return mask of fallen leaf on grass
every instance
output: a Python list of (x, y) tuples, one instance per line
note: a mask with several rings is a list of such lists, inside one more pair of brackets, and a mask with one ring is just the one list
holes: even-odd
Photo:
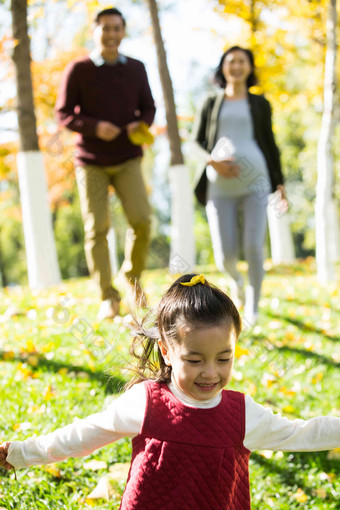
[(12, 428), (13, 428), (14, 431), (18, 431), (18, 430), (22, 431), (26, 431), (32, 428), (32, 426), (30, 422), (21, 422), (23, 423), (18, 423), (14, 424)]
[(251, 396), (255, 394), (257, 390), (257, 388), (255, 384), (251, 382), (249, 385), (247, 391), (246, 389), (246, 393), (250, 395)]
[(90, 461), (89, 461), (84, 464), (84, 468), (89, 470), (96, 471), (102, 469), (106, 469), (107, 467), (107, 463), (104, 461), (92, 460)]
[(327, 457), (328, 460), (340, 460), (340, 448), (336, 448), (328, 452)]
[(48, 401), (52, 399), (55, 395), (55, 391), (53, 387), (50, 384), (45, 391), (43, 395), (44, 400)]
[(236, 345), (235, 348), (235, 358), (240, 358), (240, 357), (245, 355), (249, 355), (249, 350), (241, 347), (238, 345)]
[(30, 354), (27, 359), (28, 364), (29, 364), (34, 367), (36, 367), (39, 363), (39, 356), (38, 356), (34, 354)]
[(26, 317), (31, 320), (35, 320), (37, 317), (37, 311), (34, 309), (29, 309), (26, 314)]
[(28, 353), (30, 354), (34, 354), (38, 352), (36, 348), (36, 347), (32, 341), (33, 340), (27, 340), (26, 345), (23, 350)]
[(10, 350), (11, 351), (6, 351), (3, 353), (3, 357), (4, 361), (9, 361), (14, 359), (15, 358), (15, 354), (14, 351)]
[(282, 393), (287, 396), (294, 396), (296, 395), (296, 391), (295, 391), (291, 389), (289, 389), (285, 387), (281, 387), (279, 390), (280, 393)]
[(319, 382), (323, 379), (323, 374), (322, 372), (318, 372), (314, 378), (312, 379), (312, 383), (315, 384)]
[(66, 375), (68, 372), (69, 371), (68, 368), (64, 367), (60, 369), (56, 372), (60, 375)]
[(273, 320), (269, 322), (268, 327), (269, 328), (273, 330), (276, 330), (282, 328), (282, 323), (280, 321), (276, 320)]
[(261, 384), (268, 388), (269, 388), (275, 383), (277, 382), (277, 378), (272, 374), (268, 373), (264, 373), (262, 377)]
[(112, 489), (111, 485), (107, 476), (100, 478), (97, 485), (91, 493), (86, 497), (86, 501), (96, 499), (104, 499), (109, 502), (110, 496), (111, 492), (112, 494)]
[(61, 472), (59, 468), (55, 465), (53, 464), (52, 464), (45, 466), (44, 469), (46, 472), (57, 478), (62, 478)]
[(11, 318), (25, 315), (24, 311), (20, 309), (16, 306), (14, 305), (10, 305), (6, 310), (3, 315), (7, 318)]
[(110, 472), (109, 476), (110, 480), (119, 481), (121, 481), (127, 479), (130, 467), (130, 463), (128, 462), (126, 463), (115, 463), (114, 465), (110, 466), (109, 471)]
[(86, 502), (93, 505), (92, 500), (101, 499), (108, 501), (115, 495), (115, 496), (119, 497), (120, 495), (116, 487), (117, 482), (124, 482), (127, 478), (130, 466), (130, 463), (117, 463), (109, 467), (109, 474), (106, 475), (100, 478), (95, 488), (86, 498)]
[(303, 503), (307, 501), (308, 500), (308, 496), (305, 494), (303, 490), (299, 488), (295, 494), (294, 493), (294, 497), (299, 503)]
[(288, 406), (283, 407), (283, 409), (282, 409), (284, 413), (292, 414), (296, 413), (296, 409), (291, 405), (286, 405)]
[(262, 456), (267, 459), (271, 459), (274, 453), (273, 451), (269, 450), (261, 450), (260, 449), (259, 454)]
[(319, 488), (314, 491), (317, 496), (321, 499), (326, 499), (327, 495), (327, 493), (323, 488)]

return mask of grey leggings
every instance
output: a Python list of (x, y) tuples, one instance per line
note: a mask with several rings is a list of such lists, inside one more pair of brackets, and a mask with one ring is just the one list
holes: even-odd
[(262, 281), (264, 276), (263, 261), (263, 248), (266, 230), (267, 216), (266, 212), (268, 196), (261, 193), (255, 193), (237, 197), (213, 197), (209, 198), (206, 209), (211, 235), (216, 265), (221, 272), (227, 271), (236, 283), (241, 284), (242, 277), (236, 268), (239, 250), (238, 229), (238, 216), (240, 209), (243, 213), (243, 248), (248, 267), (249, 284), (252, 288), (253, 300), (253, 312), (257, 314)]

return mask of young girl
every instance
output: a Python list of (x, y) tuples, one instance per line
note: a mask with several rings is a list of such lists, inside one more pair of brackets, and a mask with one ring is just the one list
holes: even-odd
[(205, 280), (204, 275), (189, 275), (180, 276), (164, 295), (158, 307), (156, 323), (151, 330), (141, 330), (143, 349), (135, 345), (139, 362), (137, 379), (130, 384), (130, 388), (104, 411), (75, 422), (47, 435), (22, 441), (7, 442), (0, 446), (0, 464), (9, 469), (60, 461), (71, 456), (77, 457), (87, 455), (96, 449), (126, 436), (133, 438), (132, 460), (128, 479), (120, 508), (126, 510), (245, 510), (250, 509), (248, 462), (251, 451), (259, 449), (290, 451), (311, 451), (332, 449), (340, 446), (340, 418), (326, 417), (290, 421), (255, 403), (252, 398), (241, 393), (223, 389), (231, 380), (235, 347), (241, 328), (240, 314), (228, 296)]

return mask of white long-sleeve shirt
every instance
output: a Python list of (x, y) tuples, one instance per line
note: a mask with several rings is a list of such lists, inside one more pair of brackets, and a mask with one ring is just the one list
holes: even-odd
[[(146, 394), (144, 383), (138, 383), (111, 403), (107, 409), (83, 419), (77, 419), (73, 423), (46, 435), (32, 438), (22, 441), (15, 441), (10, 444), (7, 461), (16, 468), (61, 461), (69, 457), (81, 457), (89, 454), (96, 449), (125, 437), (133, 438), (139, 434), (142, 428), (146, 406)], [(270, 450), (293, 451), (310, 451), (327, 450), (340, 447), (340, 418), (334, 417), (317, 417), (306, 421), (299, 419), (291, 421), (254, 402), (250, 396), (245, 396), (246, 414), (246, 425), (244, 446), (251, 451), (265, 449)], [(212, 399), (205, 401), (197, 401), (184, 394), (173, 381), (168, 385), (173, 394), (186, 406), (200, 408), (212, 408), (219, 404), (221, 397), (220, 393)]]

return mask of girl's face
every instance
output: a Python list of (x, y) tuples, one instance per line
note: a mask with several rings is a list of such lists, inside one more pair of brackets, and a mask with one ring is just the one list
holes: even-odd
[(235, 84), (246, 83), (248, 78), (252, 71), (252, 67), (249, 59), (247, 55), (244, 51), (240, 50), (235, 50), (228, 54), (224, 59), (222, 66), (222, 72), (225, 78), (227, 83), (231, 83)]
[(165, 363), (172, 366), (172, 373), (176, 383), (185, 394), (197, 400), (204, 400), (211, 399), (230, 382), (232, 374), (236, 337), (233, 327), (224, 323), (216, 326), (208, 327), (203, 327), (199, 329), (187, 328), (182, 329), (178, 341), (165, 345), (160, 339), (159, 343)]

